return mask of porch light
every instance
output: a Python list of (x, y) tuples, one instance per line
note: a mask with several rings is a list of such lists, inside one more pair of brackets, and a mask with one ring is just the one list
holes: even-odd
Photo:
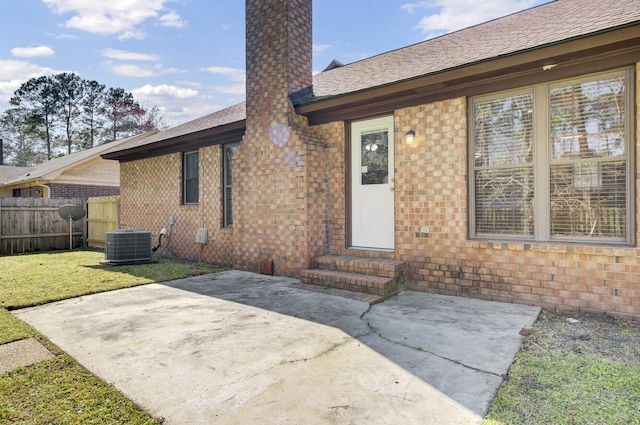
[(406, 135), (405, 140), (407, 144), (412, 144), (414, 143), (415, 131), (411, 130), (410, 130), (406, 132)]

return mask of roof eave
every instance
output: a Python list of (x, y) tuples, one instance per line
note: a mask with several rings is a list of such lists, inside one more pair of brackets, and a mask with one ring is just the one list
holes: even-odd
[(106, 153), (100, 156), (104, 159), (117, 160), (123, 162), (163, 155), (173, 153), (193, 150), (203, 147), (234, 142), (239, 140), (244, 134), (246, 124), (244, 119), (222, 125), (205, 129), (195, 132), (157, 141), (153, 143), (137, 146), (130, 148)]
[[(383, 113), (389, 113), (396, 109), (444, 99), (460, 95), (470, 96), (494, 90), (498, 87), (513, 87), (538, 81), (567, 78), (576, 74), (576, 64), (582, 69), (602, 69), (618, 67), (640, 61), (640, 23), (636, 21), (616, 28), (526, 50), (519, 51), (408, 79), (354, 92), (312, 99), (296, 107), (296, 112), (307, 117), (311, 126), (336, 121), (346, 121)], [(552, 69), (544, 70), (545, 65), (555, 65)]]

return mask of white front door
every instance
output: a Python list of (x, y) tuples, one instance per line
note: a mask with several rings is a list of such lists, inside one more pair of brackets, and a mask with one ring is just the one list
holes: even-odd
[(394, 146), (393, 116), (352, 123), (351, 132), (351, 204), (351, 247), (382, 249), (394, 249)]

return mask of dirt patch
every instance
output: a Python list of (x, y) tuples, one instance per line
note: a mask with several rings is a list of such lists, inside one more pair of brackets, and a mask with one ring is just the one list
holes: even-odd
[(564, 312), (543, 312), (537, 322), (531, 335), (527, 337), (525, 343), (530, 350), (542, 349), (560, 354), (576, 353), (597, 354), (608, 359), (622, 363), (633, 362), (640, 363), (640, 323), (616, 319), (605, 314)]

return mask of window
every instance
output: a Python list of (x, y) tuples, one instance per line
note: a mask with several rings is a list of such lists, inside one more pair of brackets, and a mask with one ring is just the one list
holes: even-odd
[(223, 227), (233, 227), (233, 211), (232, 176), (232, 171), (233, 157), (239, 146), (238, 143), (223, 145)]
[(199, 155), (197, 151), (195, 152), (188, 152), (183, 154), (183, 204), (197, 204), (199, 200)]
[(493, 237), (545, 241), (582, 241), (616, 243), (631, 243), (633, 220), (633, 180), (631, 132), (632, 92), (630, 71), (625, 70), (536, 86), (511, 92), (473, 98), (470, 102), (471, 143), (470, 156), (470, 225), (472, 237)]

